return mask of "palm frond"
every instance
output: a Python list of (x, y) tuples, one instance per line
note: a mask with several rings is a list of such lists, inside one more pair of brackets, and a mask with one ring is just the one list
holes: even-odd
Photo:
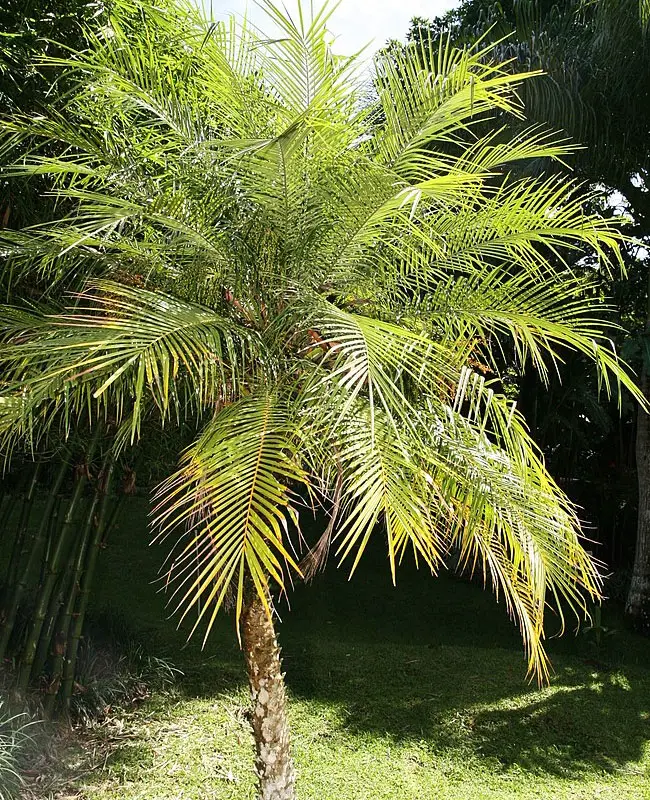
[(185, 453), (179, 470), (158, 489), (156, 496), (155, 523), (162, 539), (181, 530), (169, 574), (177, 583), (173, 596), (184, 609), (181, 620), (193, 609), (201, 606), (193, 630), (206, 618), (206, 638), (229, 589), (233, 587), (236, 598), (236, 618), (238, 623), (242, 608), (244, 591), (250, 581), (267, 608), (271, 580), (284, 589), (285, 565), (300, 574), (288, 540), (289, 528), (297, 524), (297, 499), (291, 495), (298, 483), (306, 483), (306, 476), (298, 464), (297, 452), (300, 446), (300, 432), (290, 412), (274, 395), (256, 394), (247, 396), (217, 413), (199, 438)]
[(358, 59), (335, 56), (330, 47), (327, 24), (339, 3), (326, 2), (308, 15), (302, 2), (298, 2), (296, 20), (269, 0), (261, 0), (260, 5), (279, 32), (267, 51), (262, 69), (264, 78), (272, 91), (278, 98), (282, 108), (294, 115), (304, 114), (316, 124), (322, 120), (327, 123), (328, 111), (349, 103), (358, 84)]
[(579, 617), (587, 613), (587, 600), (598, 596), (601, 582), (593, 562), (585, 551), (579, 537), (580, 526), (576, 512), (549, 475), (522, 421), (509, 403), (493, 394), (486, 399), (491, 408), (479, 427), (457, 413), (445, 420), (429, 419), (429, 429), (436, 432), (426, 455), (440, 523), (448, 525), (446, 539), (451, 549), (458, 549), (461, 567), (480, 568), (485, 579), (489, 577), (497, 595), (503, 592), (507, 608), (519, 625), (528, 654), (530, 675), (544, 682), (548, 676), (548, 661), (543, 645), (545, 612), (549, 594), (564, 627), (565, 605)]
[(138, 435), (141, 407), (146, 398), (151, 400), (164, 420), (172, 413), (179, 419), (190, 413), (201, 414), (211, 407), (232, 401), (264, 362), (260, 338), (255, 333), (210, 310), (162, 294), (108, 282), (97, 282), (76, 298), (76, 306), (68, 313), (42, 317), (17, 313), (11, 309), (4, 316), (5, 343), (0, 351), (0, 357), (5, 365), (6, 396), (21, 397), (20, 427), (26, 431), (32, 428), (35, 418), (45, 407), (50, 418), (61, 412), (68, 420), (94, 406), (96, 414), (109, 413), (119, 420), (127, 412), (132, 413), (132, 439)]
[(369, 411), (369, 431), (373, 434), (376, 409), (381, 409), (395, 424), (395, 433), (399, 429), (398, 422), (408, 425), (413, 411), (411, 397), (423, 391), (433, 399), (445, 396), (456, 381), (467, 353), (458, 347), (447, 347), (427, 336), (394, 323), (342, 309), (330, 304), (321, 303), (308, 322), (309, 329), (317, 332), (318, 339), (307, 346), (307, 352), (314, 351), (324, 353), (319, 365), (327, 367), (315, 372), (303, 387), (303, 395), (318, 403), (317, 397), (326, 385), (334, 385), (338, 393), (338, 404), (333, 407), (332, 423), (336, 424), (352, 409), (361, 396), (367, 400)]
[(432, 143), (456, 143), (457, 134), (470, 128), (487, 113), (499, 111), (518, 116), (522, 115), (522, 107), (514, 89), (523, 81), (532, 78), (536, 73), (513, 73), (505, 68), (506, 64), (492, 63), (486, 58), (487, 51), (474, 49), (456, 49), (447, 41), (441, 39), (438, 48), (414, 44), (403, 51), (381, 56), (377, 64), (380, 105), (385, 124), (379, 139), (379, 156), (399, 174), (408, 174), (414, 160), (418, 160), (420, 151)]

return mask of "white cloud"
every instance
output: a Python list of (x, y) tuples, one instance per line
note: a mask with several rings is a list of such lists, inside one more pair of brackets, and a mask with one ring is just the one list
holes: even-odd
[[(430, 18), (440, 15), (458, 4), (458, 0), (344, 0), (330, 19), (328, 26), (337, 41), (333, 49), (340, 54), (350, 54), (369, 44), (368, 54), (383, 46), (388, 39), (404, 39), (408, 29), (410, 20), (415, 16)], [(218, 20), (231, 13), (242, 15), (248, 7), (249, 18), (269, 35), (273, 33), (264, 14), (252, 0), (203, 0), (204, 8)], [(290, 0), (285, 4), (291, 14), (296, 8), (295, 0)], [(309, 0), (303, 0), (303, 8), (309, 8)]]

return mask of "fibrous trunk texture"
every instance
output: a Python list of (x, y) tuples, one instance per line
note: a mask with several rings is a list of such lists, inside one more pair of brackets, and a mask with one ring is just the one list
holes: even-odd
[[(636, 550), (633, 573), (627, 600), (626, 610), (637, 628), (646, 634), (650, 634), (650, 416), (643, 409), (639, 408), (637, 423), (636, 454), (639, 496)], [(644, 367), (642, 377), (642, 388), (646, 399), (650, 399), (650, 379), (647, 368)]]
[(252, 701), (251, 719), (256, 749), (256, 767), (259, 783), (259, 800), (295, 800), (295, 772), (290, 752), (290, 737), (286, 709), (286, 695), (283, 675), (281, 671), (280, 651), (273, 623), (262, 601), (255, 591), (251, 590), (242, 615), (242, 637), (248, 672)]

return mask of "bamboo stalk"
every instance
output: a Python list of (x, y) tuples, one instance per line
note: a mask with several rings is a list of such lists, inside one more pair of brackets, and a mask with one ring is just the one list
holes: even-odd
[[(82, 497), (87, 478), (85, 473), (79, 477), (69, 504), (64, 521), (50, 557), (45, 578), (38, 594), (32, 622), (22, 653), (16, 686), (17, 691), (20, 695), (24, 694), (30, 682), (35, 656), (52, 595), (59, 578), (74, 530), (75, 514), (79, 503)], [(91, 460), (99, 438), (100, 430), (98, 426), (89, 445), (86, 455), (87, 463)]]
[(26, 536), (30, 521), (34, 498), (34, 494), (38, 479), (41, 463), (37, 462), (22, 505), (21, 513), (11, 554), (5, 577), (5, 589), (8, 595), (13, 589), (19, 568)]
[[(53, 592), (40, 636), (32, 668), (32, 681), (43, 673), (51, 648), (53, 635), (58, 628), (57, 623), (64, 601), (71, 589), (74, 570), (66, 570), (58, 580)], [(86, 534), (86, 525), (83, 526), (81, 538), (82, 543)], [(53, 526), (53, 530), (56, 530), (56, 521)], [(70, 549), (74, 550), (74, 541)], [(68, 553), (71, 558), (73, 553)]]
[(0, 501), (0, 528), (4, 529), (8, 523), (11, 516), (12, 508), (12, 493), (3, 486), (2, 497)]
[(70, 582), (70, 576), (64, 572), (60, 577), (53, 592), (38, 642), (31, 671), (32, 675), (31, 680), (33, 681), (42, 675), (49, 655), (52, 638), (56, 628), (57, 619)]
[[(27, 477), (23, 476), (22, 480), (17, 484), (15, 492), (11, 492), (8, 487), (3, 485), (2, 492), (0, 496), (0, 530), (6, 531), (13, 526), (18, 534), (22, 527), (25, 514), (27, 507), (27, 499), (32, 481)], [(18, 508), (17, 516), (15, 513)]]
[(77, 552), (74, 569), (68, 590), (66, 599), (59, 612), (52, 643), (52, 669), (44, 709), (47, 717), (52, 717), (55, 710), (56, 700), (63, 680), (65, 667), (70, 659), (70, 651), (71, 647), (70, 632), (74, 610), (79, 593), (91, 536), (93, 522), (99, 499), (100, 486), (98, 486), (90, 504)]
[(56, 539), (59, 529), (59, 520), (63, 503), (63, 498), (59, 495), (56, 499), (54, 506), (50, 514), (45, 540), (45, 544), (40, 566), (37, 584), (39, 587), (44, 582), (52, 548), (52, 544)]
[(0, 479), (0, 525), (4, 525), (5, 501), (9, 495), (5, 487), (5, 481)]
[(49, 494), (41, 522), (33, 540), (30, 554), (13, 593), (5, 616), (2, 622), (2, 633), (0, 637), (0, 661), (5, 657), (10, 639), (15, 625), (18, 610), (29, 585), (29, 581), (39, 563), (48, 530), (50, 526), (50, 519), (68, 468), (68, 463), (64, 456)]
[[(102, 493), (94, 534), (88, 548), (80, 584), (76, 609), (73, 615), (72, 631), (69, 639), (63, 671), (63, 677), (60, 691), (65, 710), (69, 713), (74, 684), (74, 679), (79, 646), (85, 620), (89, 598), (99, 552), (108, 529), (107, 523), (109, 519), (108, 508), (110, 501), (110, 493), (114, 470), (114, 462), (111, 457), (102, 486), (98, 486), (98, 492)], [(114, 519), (114, 513), (110, 515), (111, 524)]]
[(12, 545), (10, 558), (7, 567), (3, 583), (3, 588), (5, 593), (10, 590), (13, 582), (10, 575), (15, 571), (15, 566), (21, 546), (21, 532), (24, 528), (23, 523), (27, 508), (27, 495), (23, 490), (18, 497), (9, 497), (7, 504), (10, 510), (15, 508), (17, 503), (21, 504), (15, 526), (9, 525), (12, 522), (10, 513), (4, 515), (6, 519), (2, 524), (1, 530), (5, 531), (10, 530), (11, 526), (15, 528), (14, 540)]
[[(16, 566), (22, 544), (23, 521), (27, 506), (27, 496), (22, 486), (22, 490), (19, 495), (20, 501), (20, 509), (17, 522), (15, 526), (15, 532), (10, 557), (2, 584), (0, 588), (0, 619), (4, 618), (4, 608), (12, 593), (15, 580), (12, 576), (15, 574)], [(16, 497), (9, 495), (7, 497), (7, 504), (8, 512), (0, 514), (3, 519), (1, 524), (0, 530), (10, 530), (11, 510), (16, 506)]]

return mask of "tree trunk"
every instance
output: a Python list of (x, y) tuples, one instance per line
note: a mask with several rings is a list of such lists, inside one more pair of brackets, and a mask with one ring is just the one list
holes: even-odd
[(255, 589), (251, 588), (249, 596), (242, 613), (241, 628), (252, 699), (251, 719), (256, 749), (256, 769), (258, 777), (258, 800), (295, 800), (295, 772), (290, 752), (289, 729), (286, 711), (286, 696), (283, 675), (281, 671), (280, 652), (273, 623)]
[[(632, 578), (626, 604), (626, 610), (636, 628), (645, 633), (650, 633), (650, 416), (639, 407), (637, 417), (636, 448), (636, 460), (638, 487), (638, 509), (636, 551)], [(647, 283), (645, 340), (643, 350), (643, 364), (641, 378), (641, 388), (645, 398), (650, 400), (650, 378), (647, 360), (647, 345), (650, 334), (650, 269), (648, 269)]]
[[(627, 600), (626, 611), (635, 625), (641, 632), (650, 633), (650, 416), (640, 408), (637, 416), (636, 457), (638, 488), (638, 514), (636, 548), (633, 573)], [(645, 397), (650, 400), (650, 377), (647, 369), (644, 365), (641, 386)]]
[[(635, 445), (638, 488), (638, 508), (636, 550), (632, 578), (626, 604), (626, 611), (637, 628), (643, 632), (650, 633), (650, 416), (639, 406), (637, 410), (636, 441)], [(634, 210), (637, 236), (646, 236), (650, 231), (650, 204), (647, 192), (630, 181), (625, 186), (625, 196), (631, 200)], [(645, 335), (642, 344), (642, 353), (643, 363), (641, 375), (641, 389), (646, 400), (650, 400), (650, 366), (648, 357), (650, 341), (650, 268), (648, 266), (646, 280), (646, 306)]]

